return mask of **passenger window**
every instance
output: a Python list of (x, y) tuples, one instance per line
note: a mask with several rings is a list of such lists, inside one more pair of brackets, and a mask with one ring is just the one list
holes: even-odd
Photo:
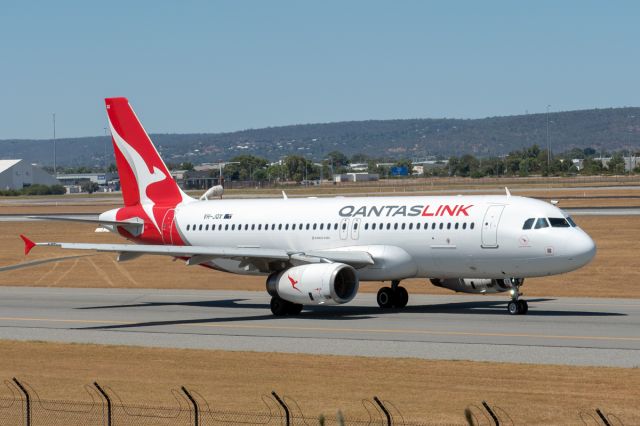
[(209, 229), (209, 225), (208, 223), (205, 227), (205, 231), (208, 231)]
[(253, 224), (252, 223), (251, 228), (252, 231), (255, 230), (255, 224)]
[(531, 229), (535, 220), (535, 218), (530, 218), (525, 221), (522, 229), (525, 230)]
[(435, 230), (436, 226), (436, 223), (432, 223), (431, 229), (434, 230)]
[(549, 225), (546, 219), (544, 218), (538, 218), (535, 224), (535, 229), (547, 228)]
[(471, 223), (470, 225), (470, 229), (473, 230), (474, 228), (474, 223)]
[(459, 226), (459, 224), (460, 223), (456, 222), (454, 228), (457, 230)]
[(321, 230), (323, 230), (324, 226), (323, 222), (322, 224), (321, 222), (319, 228)]
[(278, 230), (282, 230), (282, 224), (278, 224)]
[(262, 228), (262, 224), (259, 224), (258, 227), (259, 232)]
[(372, 223), (372, 230), (375, 230), (376, 228), (376, 223)]
[(201, 223), (199, 226), (199, 231), (202, 231), (203, 226)]
[(356, 230), (358, 229), (358, 224), (356, 221), (353, 225), (353, 229)]
[(227, 223), (225, 226), (225, 231), (229, 229), (229, 225)]
[(289, 228), (289, 224), (286, 224), (285, 226), (285, 230), (288, 230)]
[(317, 225), (315, 222), (313, 225), (313, 230), (316, 230), (317, 226)]
[(564, 218), (550, 218), (548, 219), (552, 227), (570, 227), (570, 225), (568, 221)]
[(413, 228), (413, 223), (409, 223), (409, 230), (412, 230)]
[(235, 230), (235, 224), (232, 224), (231, 230)]
[(275, 230), (276, 225), (274, 224), (272, 224), (271, 229), (271, 230)]
[(342, 224), (342, 230), (346, 230), (347, 224), (346, 226), (346, 222)]
[(334, 226), (334, 230), (337, 230), (338, 228), (338, 223), (335, 223)]
[(188, 224), (186, 228), (187, 231), (191, 230), (190, 229), (190, 225)]
[(366, 222), (364, 228), (366, 230), (368, 230), (369, 226), (368, 222), (367, 224)]
[(444, 224), (442, 223), (439, 224), (439, 229), (442, 230), (444, 226)]
[(398, 223), (395, 223), (394, 226), (394, 230), (397, 230), (398, 228)]
[(416, 230), (420, 230), (421, 225), (422, 224), (418, 223), (416, 225)]
[(447, 223), (447, 229), (450, 230), (451, 228), (451, 223), (449, 223), (451, 222)]
[(389, 223), (387, 223), (386, 228), (388, 230), (390, 230), (391, 226), (391, 224)]
[(306, 230), (309, 230), (310, 229), (310, 225), (308, 222), (306, 225)]
[(403, 231), (405, 228), (405, 223), (402, 223), (401, 228)]
[(466, 229), (466, 225), (467, 225), (465, 221), (462, 225), (462, 229), (465, 230)]

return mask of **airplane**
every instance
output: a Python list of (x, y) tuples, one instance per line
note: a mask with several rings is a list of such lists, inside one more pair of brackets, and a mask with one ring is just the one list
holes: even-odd
[(336, 305), (350, 302), (356, 295), (361, 281), (390, 282), (390, 286), (382, 286), (377, 294), (377, 304), (382, 308), (403, 309), (410, 298), (400, 281), (411, 278), (426, 278), (434, 285), (458, 292), (484, 294), (509, 292), (507, 310), (510, 315), (527, 314), (529, 304), (520, 295), (525, 278), (547, 276), (573, 271), (589, 263), (596, 253), (595, 243), (569, 216), (554, 204), (526, 197), (512, 196), (507, 189), (505, 195), (297, 198), (260, 199), (208, 199), (212, 195), (222, 195), (222, 187), (213, 187), (198, 199), (187, 196), (176, 183), (126, 98), (105, 98), (124, 206), (101, 213), (97, 219), (69, 218), (65, 220), (93, 222), (135, 244), (105, 244), (62, 242), (34, 242), (22, 235), (26, 256), (35, 245), (117, 253), (117, 261), (127, 261), (143, 255), (162, 255), (183, 260), (188, 265), (197, 265), (229, 273), (266, 276), (266, 290), (271, 297), (270, 308), (275, 316), (298, 315), (305, 305)]

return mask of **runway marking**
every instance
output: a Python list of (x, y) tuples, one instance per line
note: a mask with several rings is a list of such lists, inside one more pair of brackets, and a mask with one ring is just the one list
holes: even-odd
[[(227, 324), (211, 324), (193, 323), (191, 324), (175, 324), (181, 327), (201, 327), (225, 329), (252, 329), (275, 330), (306, 331), (313, 331), (346, 333), (410, 334), (457, 336), (490, 337), (510, 337), (576, 340), (624, 341), (640, 342), (640, 337), (602, 336), (548, 335), (550, 334), (479, 332), (448, 331), (406, 329), (370, 329), (327, 327), (283, 326)], [(40, 318), (0, 317), (0, 321), (56, 322), (61, 323), (131, 325), (140, 324), (144, 327), (144, 323), (131, 321), (87, 320)], [(151, 323), (160, 321), (148, 321)]]

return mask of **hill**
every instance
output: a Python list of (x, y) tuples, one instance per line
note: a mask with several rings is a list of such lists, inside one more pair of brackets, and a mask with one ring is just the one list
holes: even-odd
[[(154, 134), (150, 135), (167, 161), (174, 163), (185, 161), (196, 163), (228, 160), (236, 155), (248, 153), (273, 160), (296, 153), (318, 161), (335, 149), (349, 155), (361, 153), (374, 157), (392, 159), (471, 154), (482, 157), (500, 155), (535, 144), (546, 147), (547, 114), (529, 114), (479, 119), (418, 119), (358, 121), (284, 126), (215, 134)], [(576, 148), (594, 147), (598, 150), (640, 150), (640, 108), (631, 107), (557, 112), (549, 114), (549, 129), (552, 151), (557, 153)], [(57, 157), (59, 166), (100, 166), (104, 164), (105, 137), (57, 139)], [(51, 140), (0, 140), (0, 158), (21, 158), (44, 165), (52, 165), (53, 151)], [(108, 163), (114, 162), (110, 143), (107, 147)]]

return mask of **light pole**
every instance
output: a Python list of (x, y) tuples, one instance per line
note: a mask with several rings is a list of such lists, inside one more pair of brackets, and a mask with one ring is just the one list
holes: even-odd
[(56, 158), (57, 154), (56, 149), (56, 122), (55, 113), (53, 113), (53, 167), (54, 177), (58, 176), (57, 175), (57, 164)]
[(546, 110), (546, 131), (547, 153), (547, 174), (549, 178), (550, 176), (550, 149), (549, 118), (549, 110), (551, 105), (547, 105)]
[[(632, 116), (627, 117), (629, 118), (628, 133), (628, 138), (627, 151), (629, 160), (629, 164), (628, 169), (629, 167), (628, 173), (630, 174), (632, 170), (631, 153), (631, 142), (632, 124), (632, 120), (636, 117), (632, 115)], [(626, 165), (626, 160), (625, 163)]]

